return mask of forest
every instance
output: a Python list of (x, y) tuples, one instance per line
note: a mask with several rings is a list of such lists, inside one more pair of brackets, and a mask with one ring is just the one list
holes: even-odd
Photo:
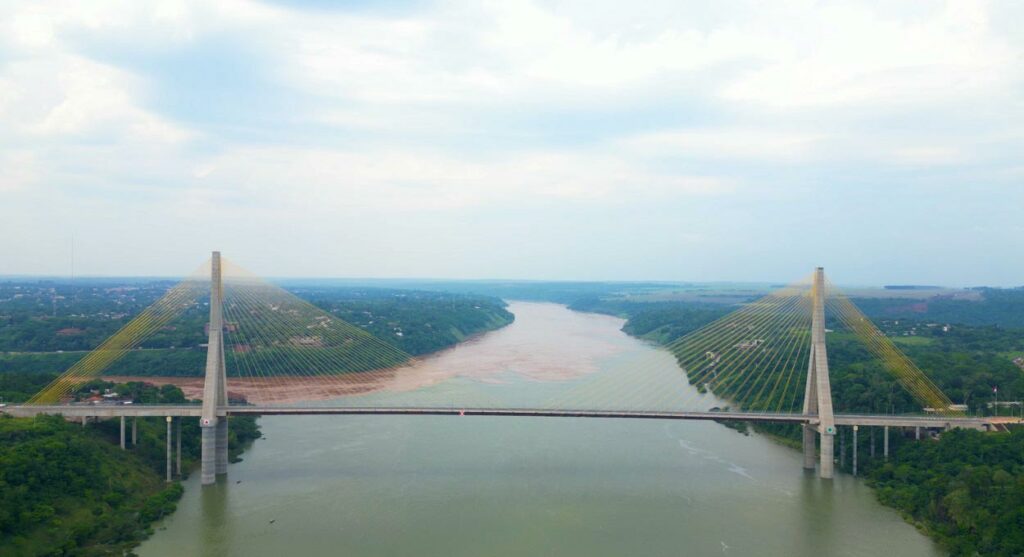
[(912, 318), (919, 321), (951, 323), (976, 326), (995, 325), (1010, 328), (1024, 328), (1024, 287), (1004, 289), (980, 287), (969, 290), (979, 299), (961, 299), (948, 296), (934, 296), (923, 300), (894, 297), (863, 298), (856, 301), (861, 310), (872, 317), (881, 318)]
[(945, 433), (936, 441), (903, 443), (887, 462), (875, 460), (868, 463), (868, 478), (880, 501), (900, 510), (911, 520), (922, 525), (955, 556), (987, 555), (1012, 557), (1024, 554), (1024, 430), (1017, 429), (1009, 433), (991, 434), (965, 430), (955, 430)]
[[(0, 371), (60, 372), (68, 368), (162, 295), (171, 284), (166, 281), (152, 282), (103, 282), (101, 287), (88, 283), (72, 287), (62, 283), (0, 283)], [(354, 325), (411, 355), (421, 355), (452, 346), (470, 336), (505, 326), (514, 319), (500, 299), (479, 295), (369, 288), (293, 285), (293, 293), (315, 305), (320, 310)], [(206, 310), (200, 305), (158, 330), (104, 371), (108, 375), (161, 376), (200, 376), (205, 362), (205, 336)], [(236, 340), (229, 327), (226, 337), (229, 376), (241, 371), (230, 359), (244, 358), (244, 350), (232, 350)], [(265, 349), (280, 352), (295, 351), (296, 347), (285, 342)], [(363, 363), (371, 367), (387, 367), (399, 362), (381, 360)], [(337, 362), (346, 362), (345, 354), (331, 354)], [(288, 373), (292, 370), (268, 369), (270, 373)], [(346, 368), (338, 371), (360, 371)]]
[[(151, 533), (152, 524), (173, 511), (183, 491), (180, 483), (164, 483), (165, 449), (165, 424), (163, 418), (139, 418), (138, 445), (124, 452), (119, 448), (119, 420), (106, 420), (83, 426), (56, 416), (41, 416), (33, 419), (4, 417), (0, 418), (0, 554), (16, 556), (53, 555), (93, 556), (123, 555)], [(80, 386), (80, 392), (109, 387), (130, 395), (138, 402), (177, 402), (185, 399), (179, 389), (169, 386), (159, 388), (141, 383), (122, 385), (96, 383)], [(38, 389), (47, 375), (13, 372), (0, 374), (0, 388), (5, 394), (5, 400), (24, 400)], [(229, 433), (229, 449), (233, 461), (260, 433), (254, 417), (232, 417)], [(199, 457), (199, 427), (196, 420), (183, 420), (182, 425), (183, 471), (191, 470)]]

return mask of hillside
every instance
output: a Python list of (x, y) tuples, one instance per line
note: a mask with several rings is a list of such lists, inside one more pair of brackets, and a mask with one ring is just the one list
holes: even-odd
[[(163, 281), (152, 283), (103, 283), (103, 287), (46, 283), (0, 283), (0, 371), (60, 372), (69, 368), (90, 349), (97, 346), (165, 292), (170, 283)], [(421, 291), (313, 286), (296, 286), (292, 292), (325, 311), (362, 329), (409, 354), (420, 355), (450, 347), (470, 336), (505, 326), (514, 319), (501, 300), (487, 296)], [(104, 371), (108, 375), (159, 376), (200, 376), (204, 370), (207, 314), (199, 305), (154, 334)], [(229, 331), (226, 338), (229, 358), (233, 357), (230, 347), (233, 340)], [(231, 376), (241, 370), (229, 362), (228, 372)], [(394, 361), (368, 362), (388, 368)]]
[[(95, 421), (85, 427), (52, 415), (29, 419), (0, 416), (0, 556), (66, 555), (83, 556), (121, 555), (149, 535), (151, 523), (173, 511), (182, 491), (180, 483), (165, 484), (165, 424), (162, 418), (142, 418), (138, 420), (138, 445), (127, 450), (119, 449), (119, 420)], [(0, 389), (5, 401), (24, 401), (53, 376), (43, 374), (11, 372), (0, 374)], [(229, 452), (233, 461), (260, 433), (254, 417), (232, 417), (229, 438)], [(157, 387), (137, 383), (117, 386), (130, 391), (136, 402), (169, 403), (185, 400), (181, 391), (172, 386)], [(199, 461), (199, 424), (195, 419), (182, 421), (182, 467), (186, 474)]]

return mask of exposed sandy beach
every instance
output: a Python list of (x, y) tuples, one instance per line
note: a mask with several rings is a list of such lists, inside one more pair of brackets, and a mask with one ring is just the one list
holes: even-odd
[[(406, 392), (436, 385), (457, 377), (467, 378), (484, 383), (500, 383), (508, 373), (536, 381), (565, 381), (597, 371), (597, 362), (617, 352), (618, 347), (600, 336), (587, 333), (590, 328), (608, 329), (608, 320), (618, 330), (623, 320), (614, 317), (576, 314), (550, 304), (515, 302), (510, 307), (518, 319), (507, 327), (486, 333), (448, 349), (418, 359), (404, 367), (367, 372), (313, 377), (228, 377), (229, 398), (242, 398), (256, 404), (291, 403), (326, 400), (379, 392)], [(202, 399), (203, 377), (108, 376), (103, 378), (117, 382), (140, 381), (158, 385), (175, 384), (191, 399)], [(568, 325), (565, 320), (579, 321)]]

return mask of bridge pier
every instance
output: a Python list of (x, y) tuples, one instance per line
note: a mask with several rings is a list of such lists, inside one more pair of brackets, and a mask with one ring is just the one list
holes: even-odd
[(215, 483), (216, 463), (216, 426), (212, 424), (209, 425), (201, 424), (201, 485), (209, 485)]
[(176, 473), (179, 478), (181, 477), (182, 448), (182, 418), (178, 417), (176, 420), (177, 424), (177, 443), (176, 466)]
[(228, 420), (227, 415), (219, 418), (216, 428), (216, 457), (215, 466), (217, 475), (222, 475), (227, 474), (228, 456)]
[(834, 475), (834, 434), (822, 433), (820, 436), (820, 463), (819, 476), (823, 479), (832, 479)]
[(166, 482), (169, 483), (172, 481), (172, 422), (173, 418), (167, 415), (166, 420)]
[(131, 439), (131, 443), (133, 447), (137, 446), (137, 429), (138, 417), (133, 417)]
[(876, 456), (875, 449), (875, 444), (874, 442), (875, 438), (875, 434), (874, 432), (876, 428), (872, 427), (869, 430), (869, 445), (870, 443), (869, 451), (869, 455), (872, 459)]
[(884, 460), (888, 461), (889, 453), (889, 426), (883, 426), (883, 454)]
[(120, 418), (120, 448), (125, 451), (126, 448), (126, 419), (123, 415)]
[(814, 470), (816, 466), (816, 433), (813, 427), (805, 424), (803, 426), (803, 448), (804, 462), (803, 467), (807, 470)]
[(839, 462), (838, 460), (839, 469), (842, 470), (845, 468), (846, 458), (846, 437), (843, 428), (837, 428), (838, 435), (839, 439)]
[(853, 476), (857, 476), (858, 460), (857, 456), (858, 454), (858, 428), (857, 424), (852, 426), (853, 435), (852, 458), (852, 472)]

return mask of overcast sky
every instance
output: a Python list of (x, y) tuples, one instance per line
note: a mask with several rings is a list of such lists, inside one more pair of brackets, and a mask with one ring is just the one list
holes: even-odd
[(70, 274), (73, 242), (76, 275), (184, 275), (216, 249), (259, 274), (277, 276), (716, 280), (780, 281), (802, 277), (819, 264), (840, 284), (915, 283), (1021, 285), (1024, 277), (1024, 2), (599, 2), (404, 2), (364, 3), (211, 1), (179, 2), (0, 2), (0, 274)]

